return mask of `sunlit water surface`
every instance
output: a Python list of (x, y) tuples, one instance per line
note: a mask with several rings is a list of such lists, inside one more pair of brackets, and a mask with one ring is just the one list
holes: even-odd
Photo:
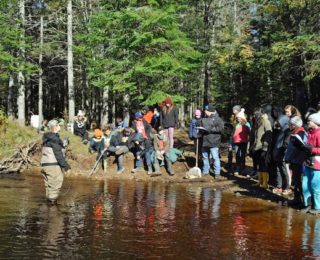
[(1, 193), (0, 198), (0, 259), (135, 259), (139, 258), (144, 259), (301, 259), (320, 258), (320, 218), (301, 214), (292, 209), (279, 207), (273, 204), (259, 201), (251, 198), (239, 197), (211, 188), (202, 188), (195, 185), (168, 185), (156, 183), (110, 181), (106, 182), (84, 180), (66, 179), (58, 206), (48, 207), (44, 199), (44, 186), (41, 176), (20, 175), (13, 177), (1, 177), (0, 182)]

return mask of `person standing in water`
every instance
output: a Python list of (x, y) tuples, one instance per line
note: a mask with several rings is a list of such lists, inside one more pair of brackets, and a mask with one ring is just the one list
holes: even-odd
[(41, 157), (42, 174), (44, 178), (45, 187), (46, 191), (46, 197), (49, 204), (54, 205), (57, 203), (57, 199), (59, 196), (63, 181), (64, 178), (63, 171), (68, 172), (70, 171), (70, 167), (65, 158), (65, 145), (59, 136), (60, 126), (57, 120), (51, 120), (48, 124), (49, 132), (44, 133), (43, 139), (42, 158)]

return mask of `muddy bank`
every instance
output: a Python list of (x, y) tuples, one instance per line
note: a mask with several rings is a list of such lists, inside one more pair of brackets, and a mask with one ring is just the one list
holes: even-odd
[[(68, 161), (72, 169), (71, 174), (65, 178), (75, 178), (99, 180), (125, 180), (139, 182), (157, 182), (166, 184), (170, 183), (202, 187), (211, 187), (224, 190), (225, 191), (234, 194), (239, 197), (244, 196), (250, 197), (275, 203), (282, 206), (287, 206), (288, 201), (292, 198), (273, 194), (272, 191), (273, 186), (271, 185), (269, 190), (251, 186), (257, 181), (240, 175), (235, 176), (227, 172), (225, 165), (227, 161), (227, 154), (226, 143), (221, 146), (221, 158), (222, 170), (221, 174), (226, 178), (218, 181), (211, 176), (189, 180), (185, 178), (186, 172), (191, 168), (195, 166), (195, 154), (193, 148), (193, 142), (189, 141), (186, 131), (181, 130), (176, 132), (175, 144), (177, 148), (183, 151), (183, 156), (178, 159), (179, 160), (172, 165), (176, 175), (171, 176), (167, 173), (165, 168), (161, 166), (161, 175), (152, 177), (147, 175), (147, 171), (139, 172), (134, 174), (130, 172), (134, 167), (134, 156), (130, 153), (126, 154), (124, 160), (124, 170), (122, 174), (118, 174), (114, 155), (108, 158), (108, 168), (106, 173), (103, 172), (101, 162), (97, 171), (93, 175), (89, 176), (93, 166), (95, 165), (97, 155), (88, 153), (88, 146), (82, 144), (80, 138), (73, 136), (68, 133), (63, 132), (61, 136), (69, 135), (71, 142), (67, 155)], [(38, 163), (38, 167), (31, 167), (25, 172), (35, 174), (40, 174), (41, 169)], [(251, 172), (252, 160), (247, 156), (247, 172)], [(33, 160), (40, 163), (41, 151), (33, 156)], [(273, 184), (271, 175), (270, 185)], [(199, 164), (200, 168), (202, 164), (200, 160)]]

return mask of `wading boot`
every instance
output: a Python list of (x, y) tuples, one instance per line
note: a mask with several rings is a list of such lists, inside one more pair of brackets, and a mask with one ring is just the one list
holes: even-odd
[(269, 173), (267, 172), (262, 172), (262, 185), (260, 185), (261, 188), (268, 189), (269, 175)]
[(252, 185), (252, 186), (257, 187), (262, 185), (263, 183), (263, 181), (262, 172), (258, 172), (258, 182)]

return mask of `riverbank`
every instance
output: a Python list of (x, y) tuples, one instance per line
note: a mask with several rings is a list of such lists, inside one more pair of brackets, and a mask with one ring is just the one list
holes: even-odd
[[(108, 157), (108, 168), (106, 173), (104, 173), (100, 163), (98, 170), (89, 176), (93, 166), (95, 165), (97, 155), (88, 153), (88, 145), (82, 144), (81, 139), (69, 132), (63, 130), (60, 134), (61, 138), (68, 137), (70, 141), (67, 154), (67, 159), (72, 169), (70, 175), (66, 176), (68, 178), (88, 178), (98, 180), (127, 180), (147, 182), (151, 182), (172, 183), (188, 185), (196, 185), (200, 187), (215, 187), (236, 194), (236, 196), (246, 196), (274, 202), (285, 206), (290, 198), (273, 194), (271, 190), (272, 186), (267, 190), (251, 186), (257, 181), (240, 175), (235, 176), (227, 172), (224, 166), (222, 169), (222, 175), (226, 179), (217, 181), (211, 176), (189, 180), (185, 178), (186, 172), (191, 168), (195, 166), (195, 154), (193, 150), (193, 142), (189, 140), (186, 130), (177, 130), (175, 137), (175, 146), (179, 149), (183, 151), (183, 156), (178, 159), (179, 160), (172, 165), (176, 175), (172, 176), (168, 175), (165, 168), (161, 166), (161, 175), (153, 177), (149, 176), (146, 171), (133, 174), (131, 172), (134, 166), (134, 158), (131, 153), (125, 154), (124, 165), (124, 170), (122, 174), (118, 174), (116, 170), (116, 162), (114, 156)], [(41, 144), (42, 135), (37, 133), (36, 129), (28, 127), (20, 127), (14, 122), (10, 122), (5, 140), (0, 141), (6, 144), (4, 148), (0, 150), (2, 159), (13, 154), (16, 148), (24, 144), (32, 142), (37, 142)], [(40, 166), (41, 148), (31, 156), (36, 165), (29, 165), (25, 173), (40, 174), (41, 170)], [(222, 167), (227, 163), (226, 145), (223, 145), (221, 151), (222, 159)], [(247, 170), (250, 171), (252, 163), (250, 158), (247, 158)], [(272, 185), (272, 177), (270, 182)]]

